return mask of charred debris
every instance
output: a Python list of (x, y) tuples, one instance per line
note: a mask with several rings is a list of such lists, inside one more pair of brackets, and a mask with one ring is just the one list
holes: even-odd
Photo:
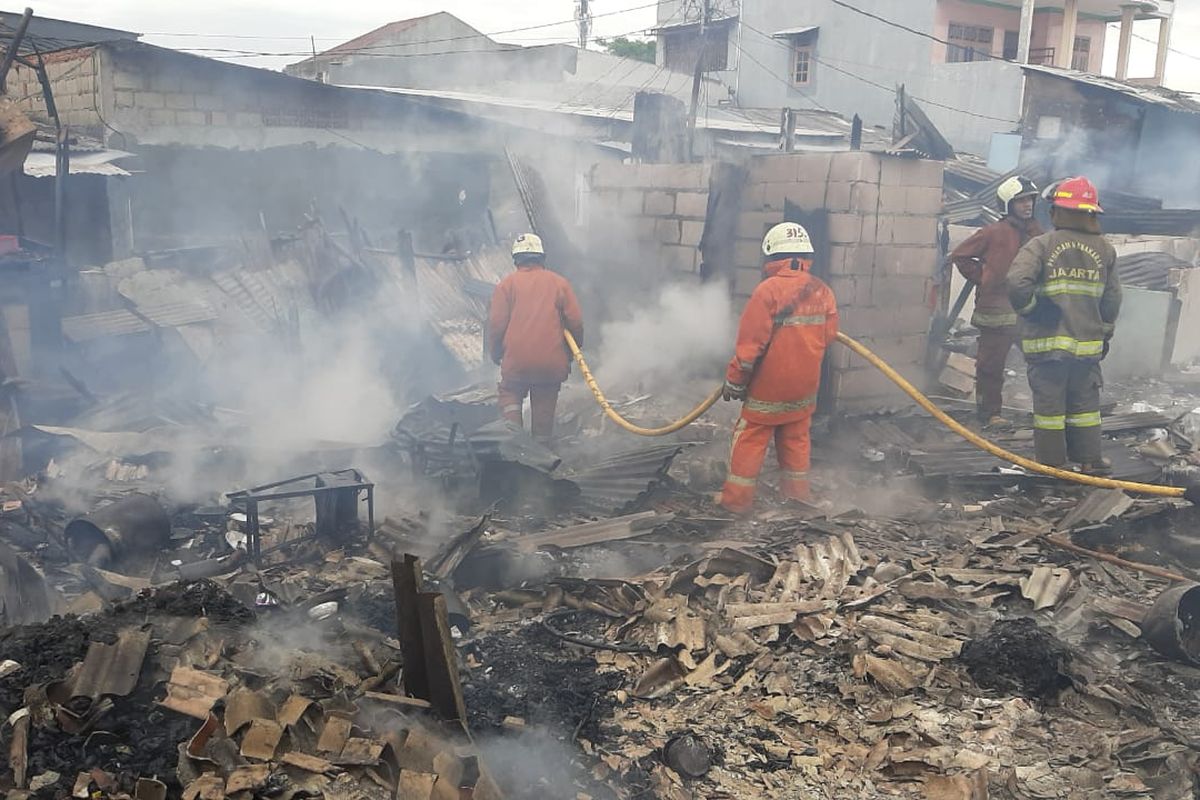
[[(2, 101), (3, 147), (18, 152), (24, 233), (1, 241), (3, 341), (0, 356), (0, 793), (9, 798), (477, 798), (1162, 798), (1195, 798), (1200, 747), (1200, 513), (1179, 503), (1052, 483), (982, 454), (910, 408), (873, 372), (835, 360), (814, 433), (818, 506), (765, 497), (753, 518), (730, 518), (710, 501), (725, 475), (730, 413), (720, 407), (680, 433), (647, 443), (612, 428), (582, 386), (563, 393), (554, 450), (499, 422), (483, 334), (491, 289), (512, 265), (504, 240), (535, 228), (580, 289), (595, 332), (670, 287), (718, 286), (738, 298), (756, 281), (763, 225), (802, 217), (820, 242), (847, 321), (915, 379), (924, 371), (943, 406), (967, 419), (975, 332), (950, 310), (951, 280), (941, 257), (960, 227), (989, 221), (1000, 174), (953, 150), (901, 93), (902, 137), (830, 123), (811, 153), (758, 131), (722, 146), (758, 154), (661, 164), (682, 140), (664, 119), (531, 140), (489, 117), (197, 59), (121, 38), (15, 67), (24, 81), (57, 85), (66, 70), (178, 82), (191, 110), (163, 108), (174, 128), (118, 104), (106, 120), (131, 130), (118, 152), (109, 131), (25, 118)], [(1162, 211), (1161, 202), (1113, 192), (1115, 215), (1126, 228), (1126, 283), (1143, 289), (1131, 367), (1106, 388), (1105, 447), (1118, 479), (1192, 483), (1200, 470), (1200, 378), (1195, 361), (1195, 212)], [(709, 391), (716, 363), (688, 370), (642, 358), (650, 377), (614, 371), (613, 404), (644, 425), (664, 424)], [(242, 224), (256, 195), (235, 180), (310, 168), (315, 177)], [(1005, 403), (1017, 426), (994, 437), (1006, 449), (1031, 456), (1030, 399), (1014, 374)], [(415, 153), (324, 152), (336, 130), (378, 144), (398, 118)], [(199, 111), (203, 91), (176, 74), (197, 72), (238, 101), (270, 92), (278, 108)], [(305, 148), (240, 153), (239, 113), (266, 136), (305, 135)], [(387, 166), (407, 199), (399, 208), (344, 187)], [(687, 293), (642, 312), (712, 331)], [(230, 182), (169, 203), (157, 188), (202, 171)], [(565, 177), (533, 167), (529, 144), (582, 168)], [(103, 222), (67, 212), (89, 206), (89, 191), (104, 201)], [(636, 142), (638, 163), (623, 163), (614, 132)], [(576, 225), (566, 213), (579, 183), (588, 186)], [(47, 177), (70, 175), (57, 207)], [(189, 152), (170, 136), (195, 124)], [(197, 209), (226, 205), (237, 224)], [(623, 339), (649, 351), (641, 326)]]

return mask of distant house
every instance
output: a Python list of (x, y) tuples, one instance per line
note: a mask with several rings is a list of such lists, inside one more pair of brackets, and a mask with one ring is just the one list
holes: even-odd
[(712, 0), (710, 21), (701, 40), (700, 4), (683, 0), (660, 0), (658, 7), (658, 56), (660, 64), (673, 69), (694, 69), (702, 41), (707, 41), (704, 67), (732, 88), (732, 102), (747, 107), (826, 108), (847, 116), (858, 113), (870, 124), (891, 125), (895, 87), (901, 83), (919, 101), (948, 140), (961, 150), (987, 155), (993, 134), (1018, 130), (1024, 103), (1023, 63), (1093, 74), (1100, 72), (1108, 23), (1121, 22), (1119, 77), (1126, 78), (1133, 23), (1139, 19), (1159, 19), (1158, 58), (1153, 83), (1162, 83), (1174, 4), (1168, 0), (859, 0), (845, 4), (829, 2), (798, 3), (791, 0)]

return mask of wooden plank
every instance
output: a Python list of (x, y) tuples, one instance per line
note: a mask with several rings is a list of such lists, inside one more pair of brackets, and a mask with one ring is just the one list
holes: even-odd
[(456, 649), (450, 633), (446, 601), (442, 594), (426, 592), (420, 594), (418, 598), (422, 638), (425, 644), (426, 670), (429, 692), (429, 699), (435, 709), (445, 720), (457, 720), (466, 725), (465, 705), (459, 680)]
[(403, 562), (393, 561), (391, 565), (399, 638), (403, 660), (403, 683), (408, 695), (431, 701), (421, 622), (418, 605), (418, 597), (423, 588), (421, 561), (415, 556), (405, 553)]

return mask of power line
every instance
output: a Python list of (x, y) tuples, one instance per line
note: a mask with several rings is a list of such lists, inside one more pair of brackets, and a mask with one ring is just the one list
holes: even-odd
[[(527, 26), (504, 30), (468, 35), (426, 40), (418, 42), (376, 45), (365, 45), (359, 48), (354, 48), (354, 52), (401, 47), (412, 45), (423, 45), (457, 41), (476, 40), (482, 37), (490, 37), (565, 25), (575, 25), (576, 19), (572, 19)], [(658, 3), (645, 4), (592, 15), (593, 18), (614, 16), (657, 7)], [(287, 57), (301, 55), (311, 58), (311, 51), (293, 52), (261, 52), (241, 51), (246, 55)], [(300, 39), (308, 41), (310, 37), (253, 37), (243, 34), (218, 34), (222, 38), (257, 38)], [(97, 44), (94, 40), (54, 39), (58, 43), (77, 46)], [(149, 36), (210, 36), (210, 34), (158, 32), (143, 34)], [(318, 37), (324, 40), (332, 40), (328, 37)]]
[[(1198, 55), (1177, 49), (1172, 47), (1168, 47), (1169, 52), (1184, 56), (1196, 60), (1200, 60), (1200, 55)], [(1158, 42), (1145, 36), (1134, 33), (1132, 37), (1157, 46)]]
[[(790, 81), (779, 75), (748, 52), (738, 43), (734, 42), (735, 49), (743, 56), (749, 59), (756, 64), (770, 76), (782, 84), (789, 89), (793, 89), (796, 87)], [(814, 98), (808, 97), (804, 98), (814, 104), (817, 108), (812, 110), (816, 110), (831, 111)], [(772, 41), (778, 44), (773, 38)]]
[[(1015, 124), (1020, 121), (1009, 118), (1002, 118), (965, 110), (960, 108), (910, 94), (909, 97), (925, 104), (973, 117), (1011, 124)], [(885, 91), (891, 94), (895, 94), (895, 87), (890, 87), (821, 59), (814, 53), (810, 53), (811, 58), (821, 65), (852, 78)], [(742, 25), (778, 46), (787, 49), (790, 53), (790, 48), (767, 34), (742, 21)], [(773, 72), (752, 58), (757, 63), (773, 75)], [(829, 0), (842, 6), (841, 0)]]

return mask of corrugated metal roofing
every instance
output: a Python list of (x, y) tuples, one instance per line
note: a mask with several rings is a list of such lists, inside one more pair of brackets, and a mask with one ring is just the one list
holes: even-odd
[(152, 326), (128, 310), (109, 311), (63, 318), (61, 324), (64, 337), (71, 341), (79, 343), (110, 336), (119, 336), (152, 331)]
[(1170, 290), (1169, 275), (1171, 270), (1189, 268), (1193, 265), (1168, 253), (1158, 252), (1140, 252), (1120, 256), (1117, 261), (1118, 273), (1122, 284), (1162, 291)]
[[(133, 174), (110, 162), (134, 155), (123, 151), (105, 150), (100, 152), (72, 153), (70, 157), (69, 175), (86, 174), (113, 177), (127, 177)], [(24, 174), (33, 177), (54, 177), (57, 173), (56, 157), (54, 153), (31, 151), (26, 158), (23, 167)]]
[(1163, 87), (1141, 85), (1093, 74), (1037, 65), (1026, 64), (1021, 66), (1026, 70), (1099, 89), (1120, 94), (1137, 102), (1186, 113), (1200, 114), (1200, 103), (1195, 96), (1188, 93), (1174, 91)]
[(608, 457), (562, 476), (579, 486), (582, 504), (597, 510), (612, 513), (630, 511), (647, 495), (663, 482), (674, 458), (691, 444), (678, 443), (652, 446)]

